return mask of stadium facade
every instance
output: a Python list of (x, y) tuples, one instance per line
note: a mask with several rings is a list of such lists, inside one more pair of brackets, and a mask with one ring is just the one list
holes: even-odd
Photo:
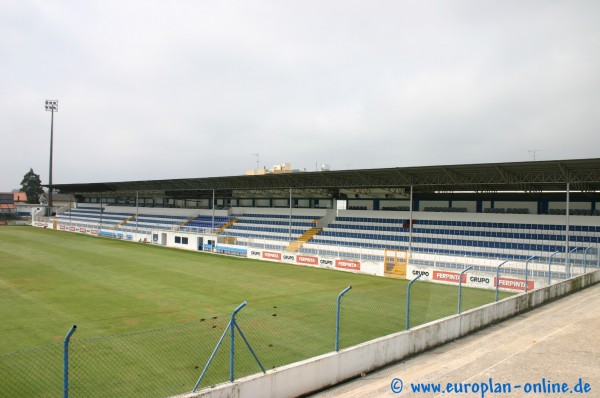
[[(288, 173), (184, 179), (53, 185), (62, 194), (71, 195), (77, 204), (54, 209), (57, 217), (49, 219), (33, 216), (34, 225), (107, 237), (132, 240), (196, 251), (205, 251), (409, 279), (417, 275), (441, 283), (458, 283), (461, 269), (473, 267), (464, 277), (467, 284), (491, 288), (500, 286), (512, 290), (525, 290), (563, 279), (599, 266), (600, 222), (600, 159), (569, 160)], [(501, 263), (504, 277), (497, 277)]]

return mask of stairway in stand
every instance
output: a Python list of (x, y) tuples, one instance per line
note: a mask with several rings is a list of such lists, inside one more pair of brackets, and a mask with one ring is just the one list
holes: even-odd
[(177, 228), (179, 230), (180, 228), (185, 226), (196, 218), (197, 216), (193, 215), (195, 216), (192, 216), (180, 223)]
[(284, 251), (296, 252), (307, 242), (311, 240), (317, 234), (322, 231), (322, 228), (313, 227), (308, 230), (301, 235), (298, 239), (290, 244)]
[(214, 233), (216, 234), (220, 234), (222, 232), (226, 229), (234, 225), (238, 220), (235, 218), (233, 218), (227, 223), (221, 226), (220, 228), (216, 229)]
[(113, 228), (115, 230), (127, 223), (134, 220), (134, 219), (139, 215), (135, 214), (116, 224)]

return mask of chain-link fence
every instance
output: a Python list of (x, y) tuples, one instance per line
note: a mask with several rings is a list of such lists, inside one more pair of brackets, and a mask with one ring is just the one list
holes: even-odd
[[(69, 369), (68, 392), (70, 397), (166, 397), (191, 391), (197, 382), (219, 339), (223, 336), (223, 343), (216, 352), (198, 387), (204, 388), (230, 379), (230, 331), (223, 335), (231, 319), (231, 313), (205, 318), (189, 323), (121, 335), (80, 339), (74, 333), (69, 346)], [(251, 303), (237, 314), (236, 321), (264, 368), (268, 370), (335, 350), (337, 297), (340, 292), (332, 291), (330, 300), (313, 300), (303, 297), (291, 304), (277, 304), (276, 299), (269, 306), (253, 307)], [(386, 288), (353, 288), (341, 298), (339, 345), (340, 349), (405, 329), (406, 313), (406, 283), (400, 283)], [(13, 397), (55, 397), (63, 394), (63, 344), (53, 344), (0, 356), (0, 396)], [(457, 313), (458, 287), (416, 282), (412, 287), (410, 327)], [(235, 378), (261, 372), (260, 367), (238, 330), (235, 328)], [(462, 289), (462, 311), (494, 301), (494, 291)]]

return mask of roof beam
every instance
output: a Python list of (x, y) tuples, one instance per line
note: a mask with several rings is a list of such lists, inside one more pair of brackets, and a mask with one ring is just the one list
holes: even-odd
[(465, 165), (394, 168), (270, 174), (261, 176), (239, 176), (162, 180), (76, 184), (52, 184), (63, 193), (102, 193), (106, 195), (111, 192), (142, 192), (146, 193), (167, 191), (174, 194), (178, 192), (197, 191), (249, 190), (262, 191), (267, 194), (291, 189), (326, 194), (342, 189), (357, 190), (381, 189), (403, 193), (410, 185), (418, 192), (439, 191), (503, 191), (520, 190), (533, 191), (564, 190), (568, 181), (574, 187), (592, 191), (600, 191), (600, 159), (571, 160)]

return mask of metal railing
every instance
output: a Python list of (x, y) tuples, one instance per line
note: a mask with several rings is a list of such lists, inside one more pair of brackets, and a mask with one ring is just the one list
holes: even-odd
[[(274, 302), (256, 307), (243, 303), (230, 314), (216, 314), (188, 323), (119, 335), (78, 339), (74, 330), (84, 330), (84, 324), (71, 327), (62, 344), (53, 344), (7, 354), (0, 355), (0, 396), (15, 397), (56, 397), (62, 393), (64, 397), (161, 397), (180, 394), (268, 369), (274, 368), (330, 352), (335, 347), (335, 351), (457, 313), (456, 286), (438, 285), (427, 283), (414, 284), (416, 279), (410, 282), (411, 292), (406, 290), (407, 283), (396, 283), (384, 288), (352, 287), (348, 286), (339, 293), (331, 292), (330, 299), (303, 299), (299, 303), (281, 304)], [(494, 301), (494, 291), (459, 288), (459, 298), (462, 302), (462, 310)], [(228, 343), (230, 352), (218, 348)], [(405, 302), (406, 312), (399, 310)]]

